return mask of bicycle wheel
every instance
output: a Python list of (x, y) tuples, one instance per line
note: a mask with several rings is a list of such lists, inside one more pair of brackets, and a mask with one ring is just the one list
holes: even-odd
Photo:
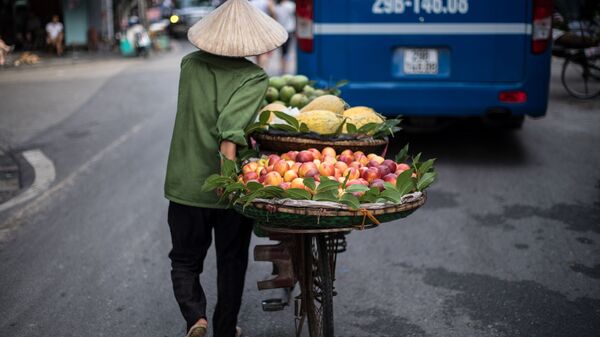
[(561, 79), (563, 85), (567, 92), (572, 96), (581, 99), (589, 99), (600, 95), (600, 65), (599, 58), (586, 58), (583, 54), (579, 53), (578, 54), (572, 55), (566, 58), (562, 68)]
[(328, 251), (326, 237), (323, 235), (318, 235), (314, 237), (307, 237), (305, 241), (305, 287), (302, 288), (304, 306), (308, 322), (309, 332), (310, 337), (334, 337), (333, 310), (333, 285), (330, 255)]

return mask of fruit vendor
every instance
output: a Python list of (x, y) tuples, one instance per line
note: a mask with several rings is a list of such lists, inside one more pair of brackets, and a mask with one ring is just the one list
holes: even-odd
[(277, 48), (287, 40), (288, 34), (281, 25), (249, 4), (248, 0), (229, 0), (189, 29), (188, 38), (199, 50), (184, 57), (181, 64), (177, 112), (168, 161), (164, 195), (169, 201), (168, 220), (172, 241), (172, 249), (169, 255), (172, 266), (171, 276), (175, 296), (187, 325), (187, 336), (200, 337), (207, 333), (206, 299), (199, 277), (203, 270), (204, 259), (211, 244), (213, 230), (217, 260), (217, 301), (212, 323), (215, 337), (232, 337), (241, 335), (240, 329), (236, 327), (245, 278), (252, 225), (250, 221), (227, 207), (227, 203), (219, 202), (219, 196), (212, 192), (205, 193), (200, 190), (208, 175), (220, 172), (221, 155), (234, 160), (238, 149), (248, 145), (243, 130), (254, 118), (268, 86), (268, 77), (262, 69), (244, 58), (265, 53)]

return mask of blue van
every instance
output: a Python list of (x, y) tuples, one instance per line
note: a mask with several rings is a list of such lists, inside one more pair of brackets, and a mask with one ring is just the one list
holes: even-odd
[(552, 0), (508, 0), (498, 1), (476, 0), (297, 0), (298, 72), (318, 81), (322, 85), (328, 85), (342, 79), (348, 80), (349, 84), (343, 88), (343, 97), (349, 104), (370, 106), (385, 115), (445, 117), (485, 116), (506, 122), (516, 127), (520, 126), (525, 115), (540, 117), (546, 114), (550, 77)]

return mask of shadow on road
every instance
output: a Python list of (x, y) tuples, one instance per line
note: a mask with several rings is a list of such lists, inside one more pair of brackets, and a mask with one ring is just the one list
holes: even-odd
[(446, 163), (470, 165), (519, 166), (525, 165), (527, 161), (527, 153), (520, 136), (520, 131), (506, 130), (487, 126), (477, 120), (457, 120), (451, 125), (439, 131), (403, 131), (392, 140), (388, 152), (388, 157), (395, 155), (408, 142), (410, 146), (410, 154), (416, 154), (421, 151), (429, 158), (435, 157)]

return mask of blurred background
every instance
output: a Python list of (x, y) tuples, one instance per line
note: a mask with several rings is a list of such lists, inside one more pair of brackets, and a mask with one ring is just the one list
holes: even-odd
[[(304, 74), (322, 88), (347, 79), (339, 94), (351, 105), (367, 105), (388, 116), (404, 115), (404, 129), (393, 139), (388, 154), (393, 155), (408, 142), (412, 152), (437, 158), (438, 181), (430, 188), (427, 205), (406, 220), (348, 236), (348, 250), (339, 256), (334, 305), (337, 336), (545, 336), (599, 336), (600, 329), (600, 97), (599, 1), (482, 1), (296, 0), (291, 23), (289, 47), (253, 59), (271, 75)], [(163, 186), (168, 149), (176, 109), (180, 59), (196, 49), (184, 38), (188, 27), (221, 4), (215, 0), (0, 0), (0, 219), (0, 336), (184, 336), (184, 325), (172, 294), (167, 254), (170, 248)], [(263, 313), (260, 300), (280, 295), (276, 291), (259, 292), (255, 283), (270, 276), (271, 265), (250, 260), (240, 324), (249, 336), (293, 336), (293, 309)], [(215, 306), (215, 261), (212, 249), (204, 267), (209, 306)], [(282, 1), (251, 1), (274, 18), (290, 23), (281, 13)], [(255, 236), (253, 245), (266, 242)]]

